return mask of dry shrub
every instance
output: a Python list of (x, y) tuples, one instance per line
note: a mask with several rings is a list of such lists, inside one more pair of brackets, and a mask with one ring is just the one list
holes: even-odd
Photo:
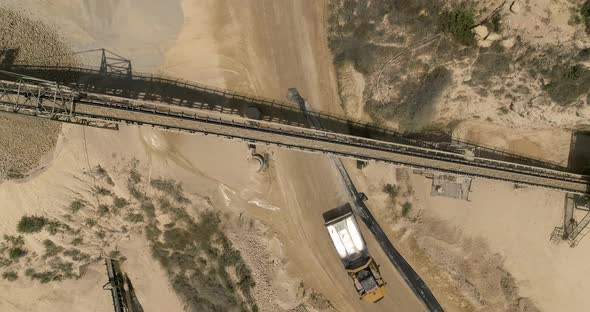
[(461, 231), (456, 228), (450, 227), (442, 221), (430, 218), (423, 218), (422, 224), (415, 228), (416, 234), (412, 236), (420, 250), (437, 266), (439, 271), (447, 272), (455, 285), (470, 301), (475, 308), (493, 311), (505, 311), (521, 305), (526, 305), (530, 312), (536, 309), (529, 299), (520, 297), (517, 284), (514, 278), (504, 267), (504, 258), (499, 254), (491, 251), (486, 241), (480, 237), (474, 238), (464, 236)]

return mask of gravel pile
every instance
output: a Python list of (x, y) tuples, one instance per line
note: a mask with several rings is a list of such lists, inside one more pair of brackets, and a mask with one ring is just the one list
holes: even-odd
[(57, 122), (43, 119), (25, 116), (0, 113), (0, 181), (9, 178), (23, 178), (29, 172), (37, 167), (42, 157), (52, 151), (57, 141), (58, 135), (61, 129), (61, 124)]
[[(75, 65), (76, 61), (71, 49), (52, 27), (40, 22), (31, 20), (20, 12), (0, 8), (0, 64), (20, 63), (42, 65)], [(42, 157), (51, 151), (54, 147), (61, 129), (60, 123), (38, 118), (0, 113), (0, 181), (10, 178), (20, 178), (25, 176), (37, 167)]]
[(72, 50), (62, 37), (60, 37), (54, 28), (41, 22), (32, 20), (25, 16), (23, 12), (17, 12), (4, 8), (0, 8), (0, 63), (14, 63), (42, 65), (77, 65), (76, 59), (72, 54)]

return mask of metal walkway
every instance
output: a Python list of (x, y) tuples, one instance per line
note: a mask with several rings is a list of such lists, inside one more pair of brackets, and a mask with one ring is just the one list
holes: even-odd
[(364, 160), (382, 161), (409, 167), (504, 181), (524, 185), (540, 186), (580, 194), (589, 194), (589, 177), (558, 170), (538, 167), (452, 152), (425, 147), (382, 141), (296, 125), (289, 125), (263, 120), (254, 120), (192, 107), (168, 104), (152, 101), (126, 99), (108, 95), (80, 92), (53, 82), (0, 71), (5, 80), (0, 80), (0, 110), (86, 125), (116, 129), (118, 124), (148, 125), (169, 130), (193, 133), (211, 134), (234, 139), (276, 145), (281, 147), (328, 154)]

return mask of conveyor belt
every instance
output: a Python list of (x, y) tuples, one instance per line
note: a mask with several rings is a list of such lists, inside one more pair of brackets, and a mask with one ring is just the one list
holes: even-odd
[(132, 100), (98, 94), (82, 94), (70, 89), (60, 89), (61, 100), (57, 100), (51, 83), (36, 84), (28, 81), (24, 84), (8, 81), (0, 81), (4, 95), (0, 97), (0, 107), (5, 111), (20, 113), (64, 121), (82, 123), (102, 123), (108, 125), (118, 123), (144, 125), (184, 132), (210, 134), (253, 142), (265, 143), (293, 149), (330, 154), (358, 159), (388, 162), (409, 167), (498, 180), (519, 184), (545, 187), (580, 194), (589, 194), (589, 177), (568, 172), (479, 157), (467, 157), (461, 154), (429, 148), (388, 142), (303, 127), (275, 123), (268, 121), (249, 120), (235, 115), (219, 114), (198, 109), (147, 101)]

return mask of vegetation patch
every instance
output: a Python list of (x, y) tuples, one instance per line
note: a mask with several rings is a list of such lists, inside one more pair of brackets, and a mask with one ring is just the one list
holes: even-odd
[(563, 65), (556, 65), (551, 72), (549, 76), (553, 78), (550, 83), (545, 86), (545, 89), (554, 101), (560, 104), (567, 104), (573, 102), (581, 96), (588, 93), (590, 89), (590, 70), (581, 64), (565, 64)]
[(71, 243), (74, 247), (75, 246), (81, 245), (83, 242), (83, 238), (81, 237), (77, 237), (75, 238), (71, 241)]
[(2, 275), (3, 279), (10, 281), (16, 281), (18, 278), (18, 273), (14, 271), (5, 271), (7, 272), (3, 272)]
[(85, 207), (85, 203), (83, 200), (79, 199), (75, 199), (75, 200), (71, 202), (69, 206), (69, 210), (73, 213), (75, 213)]
[(383, 187), (383, 192), (387, 194), (392, 202), (395, 202), (396, 199), (399, 194), (401, 189), (399, 186), (391, 184), (385, 184)]
[(98, 186), (94, 188), (94, 193), (99, 196), (111, 196), (113, 195), (112, 191), (106, 188), (99, 186)]
[(99, 216), (104, 216), (108, 214), (109, 214), (110, 210), (108, 205), (104, 204), (102, 204), (98, 206), (98, 212)]
[(403, 217), (407, 217), (410, 212), (412, 208), (412, 204), (409, 202), (405, 202), (402, 206), (402, 215)]
[(447, 11), (443, 13), (440, 23), (442, 30), (451, 34), (454, 39), (458, 42), (463, 45), (474, 45), (476, 41), (474, 33), (472, 29), (475, 27), (475, 21), (473, 12), (469, 10), (463, 9), (458, 9), (451, 11)]
[(183, 204), (190, 203), (190, 200), (184, 196), (182, 184), (171, 179), (158, 178), (151, 181), (151, 186), (156, 189), (168, 195), (178, 202)]
[(90, 228), (94, 227), (97, 223), (98, 222), (94, 219), (90, 218), (86, 218), (84, 222), (85, 225)]
[[(175, 292), (187, 303), (191, 311), (259, 311), (252, 295), (252, 289), (255, 284), (251, 272), (241, 255), (221, 229), (219, 216), (213, 211), (204, 211), (195, 219), (186, 212), (186, 205), (191, 202), (184, 194), (180, 183), (170, 179), (159, 178), (152, 181), (151, 186), (163, 193), (158, 198), (155, 206), (150, 199), (145, 199), (142, 203), (146, 223), (145, 230), (146, 237), (151, 243), (152, 255), (164, 266)], [(176, 221), (163, 225), (157, 222), (155, 218), (156, 214), (165, 214)], [(128, 219), (133, 220), (140, 217), (129, 214)]]
[(67, 225), (57, 220), (51, 220), (47, 222), (46, 226), (46, 230), (48, 231), (50, 235), (55, 235), (59, 233), (63, 233), (67, 231), (72, 231), (72, 229)]
[(129, 205), (129, 201), (124, 198), (116, 196), (113, 200), (113, 207), (118, 210), (122, 209), (128, 206)]
[(134, 223), (140, 223), (144, 221), (144, 217), (143, 214), (139, 213), (128, 213), (125, 217), (124, 219), (129, 222)]
[(510, 57), (503, 53), (492, 51), (488, 51), (484, 52), (480, 52), (474, 66), (470, 83), (473, 86), (488, 89), (494, 78), (499, 78), (510, 72), (510, 63), (513, 61)]
[(2, 243), (0, 243), (0, 267), (4, 266), (8, 266), (14, 263), (19, 261), (20, 259), (28, 254), (28, 252), (25, 246), (24, 238), (20, 235), (18, 236), (4, 235), (4, 239)]
[(590, 33), (590, 0), (588, 0), (584, 2), (580, 9), (580, 14), (584, 24), (585, 24), (587, 33)]
[(47, 283), (55, 281), (62, 281), (65, 277), (58, 272), (60, 271), (54, 270), (46, 270), (38, 272), (36, 270), (32, 269), (28, 269), (25, 271), (25, 275), (29, 277), (32, 280), (37, 280), (42, 283)]
[(46, 217), (38, 216), (23, 216), (18, 223), (17, 227), (17, 231), (21, 233), (33, 233), (40, 232), (49, 221)]
[(57, 245), (52, 241), (48, 239), (47, 239), (43, 241), (43, 244), (45, 248), (45, 254), (42, 256), (45, 258), (54, 257), (61, 253), (64, 249), (63, 247)]
[(99, 165), (95, 167), (93, 171), (96, 176), (105, 181), (108, 185), (113, 186), (114, 186), (114, 182), (106, 170), (101, 166)]
[[(165, 267), (170, 276), (173, 287), (176, 291), (191, 307), (195, 311), (222, 311), (231, 310), (258, 311), (250, 290), (255, 284), (250, 271), (238, 250), (234, 248), (231, 242), (221, 231), (219, 227), (220, 220), (215, 213), (209, 211), (199, 215), (199, 221), (188, 220), (186, 227), (175, 227), (166, 230), (162, 233), (163, 243), (158, 239), (153, 239), (152, 253)], [(235, 278), (230, 275), (230, 271), (235, 272)]]
[(76, 248), (73, 248), (63, 251), (63, 255), (68, 257), (75, 261), (83, 262), (87, 262), (91, 259), (90, 255), (80, 251), (80, 250)]
[(24, 248), (19, 246), (20, 247), (11, 247), (8, 251), (9, 258), (13, 260), (17, 260), (27, 255), (28, 251)]

